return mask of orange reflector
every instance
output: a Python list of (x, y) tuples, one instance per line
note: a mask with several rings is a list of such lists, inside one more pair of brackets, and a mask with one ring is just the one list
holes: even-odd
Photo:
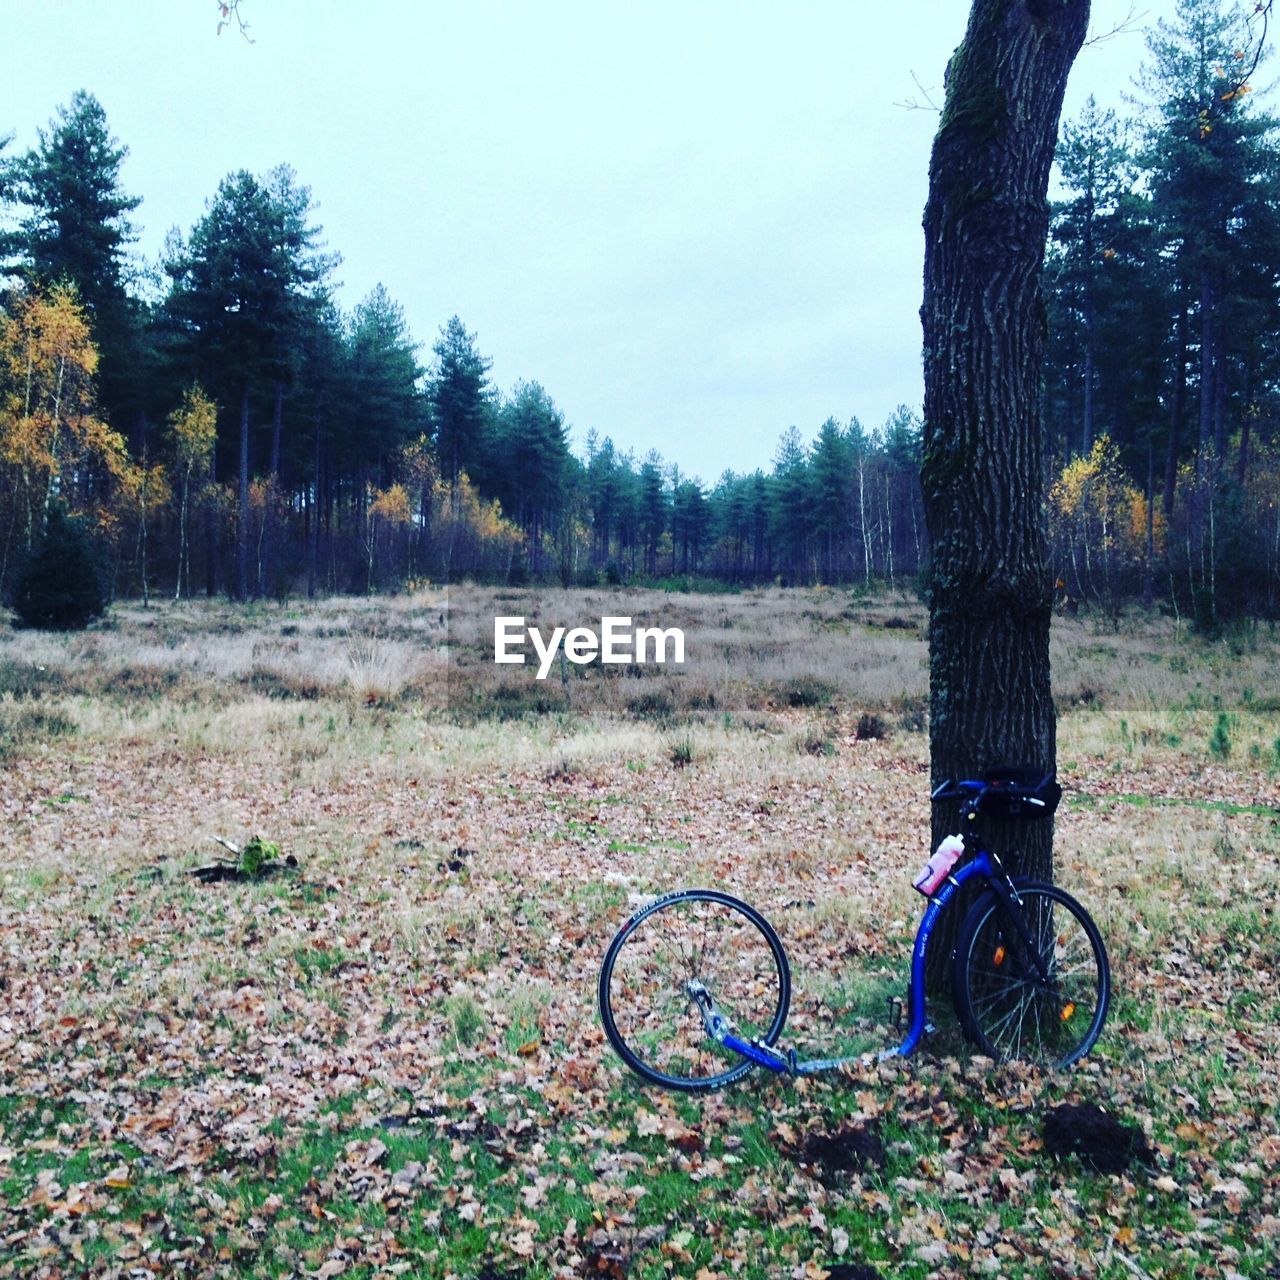
[(1005, 949), (1002, 945), (998, 945), (995, 951), (993, 961), (996, 966), (998, 966), (1002, 964), (1005, 958)]
[(1070, 1020), (1074, 1014), (1076, 1007), (1073, 1002), (1068, 1002), (1063, 1008), (1060, 1013), (1060, 1020), (1065, 1023)]

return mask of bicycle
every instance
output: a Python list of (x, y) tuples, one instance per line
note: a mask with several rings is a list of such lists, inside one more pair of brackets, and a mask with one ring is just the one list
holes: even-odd
[(1008, 874), (999, 856), (982, 844), (975, 832), (982, 817), (1048, 818), (1063, 794), (1053, 775), (1001, 768), (977, 780), (945, 781), (932, 792), (932, 801), (961, 800), (961, 820), (971, 834), (946, 838), (913, 883), (928, 899), (913, 948), (908, 1003), (909, 1025), (901, 1044), (877, 1054), (805, 1060), (776, 1047), (790, 1004), (790, 969), (780, 937), (764, 917), (745, 902), (715, 889), (686, 889), (664, 894), (632, 915), (613, 938), (602, 965), (597, 991), (605, 1034), (625, 1064), (648, 1083), (683, 1091), (705, 1091), (732, 1084), (757, 1066), (798, 1077), (912, 1054), (931, 1027), (925, 1017), (925, 961), (935, 924), (962, 886), (977, 879), (984, 887), (960, 925), (952, 958), (952, 993), (961, 1028), (982, 1053), (996, 1060), (1022, 1059), (1050, 1069), (1070, 1066), (1088, 1053), (1100, 1036), (1110, 1003), (1110, 970), (1101, 935), (1089, 914), (1072, 896), (1050, 883)]

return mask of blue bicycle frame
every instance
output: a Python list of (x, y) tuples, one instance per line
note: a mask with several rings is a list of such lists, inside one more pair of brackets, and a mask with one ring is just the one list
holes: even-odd
[(798, 1060), (794, 1050), (784, 1053), (769, 1046), (743, 1039), (735, 1034), (732, 1025), (718, 1009), (710, 992), (699, 982), (689, 982), (688, 990), (701, 1012), (708, 1034), (730, 1050), (772, 1071), (796, 1075), (809, 1075), (854, 1064), (882, 1061), (898, 1056), (907, 1057), (915, 1051), (929, 1028), (925, 1014), (925, 959), (930, 938), (939, 916), (962, 886), (975, 878), (989, 880), (1000, 893), (1001, 875), (987, 850), (980, 849), (973, 857), (948, 876), (938, 891), (930, 898), (918, 928), (912, 958), (910, 989), (911, 1021), (901, 1045), (877, 1054), (825, 1059)]

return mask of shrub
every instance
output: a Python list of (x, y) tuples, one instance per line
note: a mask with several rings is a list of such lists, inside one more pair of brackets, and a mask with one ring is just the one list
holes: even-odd
[(57, 505), (49, 510), (44, 537), (27, 562), (16, 583), (13, 606), (20, 622), (27, 627), (56, 630), (79, 630), (103, 613), (108, 603), (107, 587), (99, 555), (90, 535), (80, 522), (70, 517)]
[(1209, 742), (1209, 747), (1212, 754), (1219, 759), (1224, 760), (1229, 757), (1232, 747), (1230, 735), (1230, 719), (1226, 712), (1220, 712), (1212, 735)]
[(908, 732), (915, 733), (924, 732), (928, 726), (928, 700), (924, 697), (909, 695), (904, 695), (899, 701), (898, 727)]
[(638, 719), (649, 719), (664, 723), (673, 717), (675, 708), (671, 698), (664, 692), (657, 690), (651, 690), (640, 694), (628, 701), (628, 711)]
[(61, 711), (7, 701), (0, 702), (0, 762), (15, 757), (34, 744), (74, 733), (76, 724)]
[(788, 706), (794, 708), (804, 708), (825, 705), (831, 702), (835, 693), (834, 687), (817, 677), (805, 675), (795, 678), (786, 684), (781, 691), (782, 696)]
[(856, 740), (877, 740), (887, 738), (889, 730), (885, 722), (878, 714), (867, 712), (860, 715), (855, 732)]
[(1192, 630), (1207, 638), (1216, 638), (1220, 630), (1220, 621), (1214, 594), (1206, 588), (1198, 588), (1193, 592), (1192, 609)]

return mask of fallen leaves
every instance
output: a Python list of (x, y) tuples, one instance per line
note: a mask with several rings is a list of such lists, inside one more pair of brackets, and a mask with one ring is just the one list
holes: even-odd
[[(1179, 1247), (1221, 1271), (1249, 1274), (1254, 1251), (1280, 1239), (1273, 1079), (1257, 1069), (1277, 1052), (1273, 918), (1263, 907), (1275, 892), (1276, 832), (1261, 815), (1232, 818), (1233, 855), (1215, 858), (1219, 815), (1145, 810), (1120, 800), (1136, 781), (1109, 774), (1111, 760), (1081, 758), (1075, 782), (1107, 803), (1059, 815), (1061, 878), (1089, 885), (1126, 996), (1096, 1058), (1057, 1079), (970, 1059), (959, 1040), (941, 1038), (912, 1064), (789, 1085), (752, 1077), (726, 1095), (685, 1100), (636, 1089), (605, 1046), (591, 995), (601, 952), (632, 895), (699, 881), (737, 889), (780, 925), (796, 972), (789, 1039), (816, 1050), (838, 1043), (856, 1003), (840, 986), (868, 975), (900, 994), (915, 916), (907, 881), (928, 823), (924, 755), (909, 737), (818, 760), (773, 747), (767, 731), (725, 731), (713, 759), (683, 772), (646, 765), (647, 739), (581, 730), (582, 769), (547, 783), (544, 756), (577, 727), (509, 729), (505, 746), (401, 710), (339, 722), (351, 745), (331, 757), (293, 727), (297, 709), (275, 702), (263, 750), (199, 746), (188, 724), (176, 744), (136, 733), (78, 738), (76, 759), (36, 756), (3, 777), (0, 1179), (18, 1190), (0, 1208), (1, 1272), (78, 1274), (89, 1239), (138, 1274), (260, 1273), (270, 1252), (291, 1275), (625, 1276), (663, 1269), (676, 1276), (813, 1277), (874, 1258), (881, 1273), (1095, 1274), (1108, 1248), (1156, 1274), (1177, 1274)], [(1059, 1104), (1098, 1104), (1146, 1126), (1156, 1166), (1106, 1174), (1048, 1160), (1038, 1133), (1042, 1115)], [(180, 875), (200, 831), (269, 829), (302, 854), (309, 875), (210, 892)], [(1165, 768), (1151, 785), (1167, 797), (1276, 792), (1265, 773), (1210, 777)], [(854, 1159), (856, 1134), (875, 1134), (881, 1148)], [(137, 847), (160, 872), (138, 875)], [(30, 849), (50, 864), (37, 884)]]

